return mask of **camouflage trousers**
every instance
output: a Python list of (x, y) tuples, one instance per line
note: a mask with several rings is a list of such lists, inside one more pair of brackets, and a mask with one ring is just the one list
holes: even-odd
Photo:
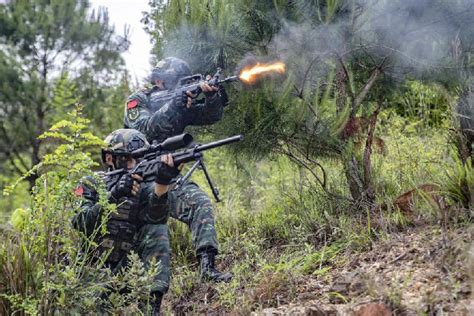
[[(218, 249), (217, 236), (215, 228), (215, 223), (210, 198), (194, 182), (188, 182), (177, 188), (173, 189), (168, 192), (168, 201), (170, 205), (170, 216), (186, 223), (191, 230), (193, 245), (196, 252), (209, 248)], [(142, 261), (147, 265), (153, 257), (160, 265), (160, 270), (158, 274), (155, 278), (155, 284), (152, 290), (157, 292), (166, 293), (169, 287), (170, 277), (170, 247), (168, 231), (168, 226), (165, 224), (146, 224), (141, 227), (136, 236), (133, 249), (137, 252)], [(121, 267), (126, 265), (126, 256), (124, 256), (117, 267)]]
[(140, 257), (145, 264), (145, 266), (154, 258), (160, 265), (159, 272), (154, 278), (154, 285), (151, 292), (157, 292), (166, 293), (169, 287), (170, 279), (170, 254), (171, 252), (168, 234), (168, 226), (165, 224), (146, 224), (140, 230), (138, 236), (138, 253)]
[[(166, 293), (169, 287), (170, 279), (170, 252), (171, 254), (168, 232), (168, 226), (165, 224), (146, 224), (140, 228), (135, 237), (134, 246), (130, 249), (137, 253), (145, 265), (146, 269), (153, 258), (159, 263), (159, 269), (158, 273), (154, 278), (154, 283), (150, 292), (157, 292)], [(121, 268), (127, 266), (127, 253), (123, 253), (119, 261), (115, 263), (111, 263), (111, 267), (114, 272)]]
[[(199, 187), (198, 185), (192, 182), (187, 182), (179, 187), (168, 192), (168, 202), (170, 206), (170, 216), (187, 224), (191, 231), (193, 244), (195, 251), (203, 250), (209, 248), (218, 249), (217, 237), (211, 199)], [(170, 278), (170, 248), (167, 225), (149, 224), (142, 226), (137, 236), (137, 252), (145, 264), (155, 257), (157, 262), (161, 262), (161, 268), (159, 273), (155, 278), (155, 285), (153, 291), (164, 293), (168, 290)]]
[(210, 248), (217, 250), (218, 248), (217, 236), (215, 228), (215, 222), (210, 198), (200, 189), (198, 185), (192, 182), (187, 182), (177, 188), (170, 190), (168, 196), (170, 207), (170, 216), (182, 222), (186, 223), (191, 231), (194, 250), (197, 252)]

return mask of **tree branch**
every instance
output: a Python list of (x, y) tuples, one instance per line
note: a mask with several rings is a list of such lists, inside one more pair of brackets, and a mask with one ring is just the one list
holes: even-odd
[[(10, 146), (10, 150), (6, 150), (4, 151), (11, 163), (15, 169), (19, 174), (22, 174), (28, 171), (30, 168), (28, 167), (18, 151), (16, 150), (14, 146)], [(1, 124), (0, 128), (2, 132), (4, 138), (8, 144), (14, 144), (9, 137), (5, 128), (3, 124)], [(25, 170), (21, 170), (21, 168), (17, 165), (17, 161), (19, 162), (21, 166)]]
[(320, 185), (326, 193), (328, 193), (324, 183), (312, 169), (311, 167), (307, 165), (304, 161), (295, 156), (290, 150), (282, 150), (283, 155), (284, 154), (292, 160), (299, 164), (305, 168), (309, 171)]
[(311, 104), (302, 96), (302, 93), (300, 94), (298, 89), (295, 84), (294, 87), (294, 88), (297, 92), (297, 94), (296, 96), (303, 101), (303, 103), (307, 105), (307, 106), (314, 116), (315, 117), (317, 117), (317, 115)]
[(308, 159), (312, 163), (316, 164), (322, 170), (324, 177), (324, 181), (319, 178), (318, 176), (308, 164), (301, 159), (299, 158), (288, 149), (284, 149), (283, 147), (278, 147), (277, 152), (286, 156), (296, 163), (308, 170), (311, 173), (323, 190), (327, 195), (339, 200), (345, 200), (350, 201), (350, 200), (343, 196), (338, 195), (331, 192), (326, 188), (326, 173), (323, 167), (318, 163), (308, 158)]
[(364, 86), (357, 96), (353, 100), (352, 104), (352, 108), (350, 116), (352, 118), (354, 118), (360, 105), (365, 98), (377, 79), (381, 72), (381, 68), (385, 62), (387, 58), (384, 58), (381, 63), (380, 65), (376, 66), (365, 85)]
[[(336, 52), (336, 57), (342, 68), (344, 72), (346, 77), (348, 80), (350, 79), (348, 70), (341, 56)], [(351, 85), (349, 85), (349, 90), (351, 97), (351, 99), (353, 99), (355, 98), (355, 94)]]
[[(305, 72), (302, 83), (301, 91), (300, 89), (299, 93), (299, 97), (303, 98), (304, 89), (306, 81), (310, 71), (313, 66), (315, 62), (318, 57), (317, 55), (315, 58), (313, 58)], [(297, 90), (296, 86), (295, 87)]]

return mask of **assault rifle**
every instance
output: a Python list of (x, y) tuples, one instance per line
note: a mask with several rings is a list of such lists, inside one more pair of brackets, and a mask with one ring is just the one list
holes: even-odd
[(183, 163), (194, 161), (193, 165), (185, 175), (177, 178), (176, 185), (179, 186), (185, 183), (197, 168), (202, 169), (208, 183), (217, 202), (220, 202), (218, 189), (214, 185), (204, 164), (202, 152), (218, 147), (240, 141), (244, 138), (241, 134), (206, 144), (192, 144), (193, 140), (192, 135), (186, 133), (168, 138), (163, 143), (152, 145), (146, 148), (142, 148), (132, 152), (131, 157), (139, 160), (138, 164), (132, 170), (120, 169), (105, 173), (104, 180), (109, 191), (119, 180), (125, 173), (136, 174), (142, 176), (145, 182), (149, 181), (154, 178), (156, 169), (158, 164), (161, 160), (161, 155), (171, 153), (175, 165), (178, 166)]
[[(176, 100), (177, 106), (186, 106), (188, 98), (190, 96), (193, 100), (193, 105), (202, 104), (206, 101), (202, 98), (198, 100), (198, 97), (202, 91), (200, 84), (203, 82), (216, 87), (224, 83), (229, 83), (241, 81), (238, 76), (231, 76), (221, 79), (221, 68), (217, 68), (217, 71), (214, 75), (210, 80), (206, 81), (204, 76), (200, 74), (196, 74), (180, 78), (178, 82), (175, 87), (166, 94), (160, 95), (159, 99), (166, 100)], [(188, 96), (187, 92), (192, 93)]]

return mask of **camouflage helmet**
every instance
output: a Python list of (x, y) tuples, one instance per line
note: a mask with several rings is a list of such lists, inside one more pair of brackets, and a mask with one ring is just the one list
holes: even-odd
[(134, 151), (141, 148), (150, 146), (144, 134), (134, 129), (118, 129), (109, 134), (105, 139), (105, 147), (102, 151), (102, 161), (105, 162), (105, 154), (108, 153), (112, 154), (114, 156), (120, 155), (124, 156), (129, 155)]
[(151, 83), (154, 84), (156, 80), (163, 80), (167, 89), (174, 88), (180, 78), (192, 75), (189, 65), (183, 60), (175, 57), (167, 57), (167, 58), (160, 60), (152, 71), (150, 78)]

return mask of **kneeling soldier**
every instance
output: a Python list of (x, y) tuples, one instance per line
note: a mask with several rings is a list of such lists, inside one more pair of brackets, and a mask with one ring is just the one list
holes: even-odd
[[(162, 297), (168, 291), (170, 276), (169, 268), (170, 252), (168, 229), (166, 224), (169, 214), (168, 191), (171, 180), (178, 175), (179, 171), (174, 165), (171, 155), (165, 155), (161, 157), (162, 163), (158, 165), (154, 182), (145, 183), (139, 174), (124, 174), (112, 188), (107, 188), (109, 195), (109, 203), (117, 204), (117, 213), (111, 213), (107, 223), (107, 233), (98, 240), (100, 251), (110, 252), (106, 263), (114, 272), (127, 265), (127, 255), (131, 250), (135, 251), (146, 265), (154, 258), (160, 265), (160, 272), (155, 276), (150, 299), (154, 315), (159, 313)], [(102, 159), (109, 171), (124, 168), (131, 171), (137, 164), (137, 160), (131, 156), (132, 151), (149, 146), (145, 136), (138, 131), (131, 129), (118, 129), (105, 138), (106, 147), (102, 153)], [(77, 190), (83, 197), (83, 204), (81, 212), (74, 217), (74, 226), (90, 236), (100, 222), (101, 209), (98, 200), (93, 178), (85, 178)]]

